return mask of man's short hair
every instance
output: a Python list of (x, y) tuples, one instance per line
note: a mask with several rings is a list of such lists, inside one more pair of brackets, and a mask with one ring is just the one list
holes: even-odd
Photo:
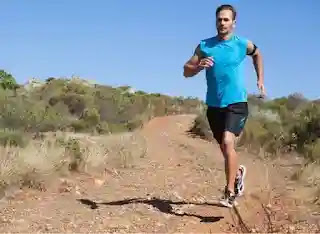
[(235, 9), (232, 5), (226, 4), (222, 4), (224, 5), (220, 5), (216, 10), (216, 17), (220, 11), (225, 10), (231, 10), (233, 14), (233, 20), (237, 19), (236, 18), (237, 13)]

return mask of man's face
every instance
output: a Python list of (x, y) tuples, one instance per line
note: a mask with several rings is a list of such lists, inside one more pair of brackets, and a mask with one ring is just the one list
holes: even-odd
[(232, 32), (233, 31), (233, 27), (235, 23), (235, 22), (233, 19), (233, 12), (230, 10), (221, 10), (217, 15), (216, 20), (216, 24), (217, 30), (219, 35), (226, 35)]

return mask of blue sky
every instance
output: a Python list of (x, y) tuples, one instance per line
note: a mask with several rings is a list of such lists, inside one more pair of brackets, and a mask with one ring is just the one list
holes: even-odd
[[(134, 1), (124, 0), (13, 0), (2, 0), (0, 6), (2, 11), (0, 15), (0, 68), (12, 73), (20, 84), (33, 77), (43, 80), (51, 76), (58, 77), (69, 77), (74, 75), (93, 80), (98, 83), (116, 86), (121, 85), (129, 85), (148, 92), (158, 92), (171, 95), (194, 96), (204, 99), (206, 90), (204, 72), (189, 80), (185, 80), (182, 75), (183, 64), (191, 55), (199, 40), (215, 35), (215, 10), (218, 5), (224, 3), (231, 3), (238, 9), (238, 16), (236, 33), (253, 41), (261, 48), (264, 58), (267, 94), (271, 98), (287, 95), (294, 92), (299, 92), (312, 99), (320, 98), (319, 83), (320, 21), (316, 14), (320, 9), (320, 1), (312, 0), (296, 1), (282, 0), (256, 1), (252, 0), (224, 1), (204, 0), (200, 1), (190, 0), (166, 0), (158, 1), (138, 0)], [(249, 93), (256, 93), (256, 75), (249, 57), (246, 62), (246, 82)]]

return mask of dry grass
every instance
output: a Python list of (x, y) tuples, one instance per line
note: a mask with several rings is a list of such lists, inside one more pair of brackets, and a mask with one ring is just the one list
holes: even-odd
[(315, 162), (313, 163), (308, 163), (303, 166), (297, 171), (293, 174), (292, 179), (297, 181), (306, 185), (312, 186), (316, 186), (319, 184), (320, 180), (319, 165)]
[(145, 138), (138, 133), (125, 133), (123, 134), (116, 134), (102, 137), (98, 137), (84, 140), (88, 143), (84, 143), (85, 147), (84, 153), (86, 156), (86, 170), (90, 170), (90, 168), (94, 168), (94, 170), (103, 169), (107, 167), (116, 168), (131, 168), (136, 166), (139, 158), (145, 157), (147, 148)]
[(0, 148), (0, 187), (3, 189), (13, 186), (17, 186), (21, 187), (25, 186), (42, 190), (46, 188), (45, 184), (54, 178), (70, 173), (70, 171), (93, 172), (102, 172), (106, 168), (124, 168), (133, 167), (139, 158), (145, 157), (146, 151), (146, 146), (144, 138), (137, 133), (129, 133), (106, 136), (93, 137), (88, 135), (74, 135), (63, 133), (56, 133), (46, 136), (45, 140), (41, 141), (35, 140), (31, 141), (25, 148), (11, 147), (9, 146)]
[(32, 187), (39, 186), (40, 181), (44, 180), (53, 173), (58, 170), (64, 155), (64, 148), (60, 147), (51, 143), (51, 141), (44, 141), (43, 143), (35, 142), (30, 143), (27, 147), (22, 149), (13, 147), (1, 147), (0, 150), (1, 154), (0, 167), (0, 183), (3, 187), (7, 187), (11, 185), (26, 186)]
[[(312, 203), (317, 206), (312, 207), (319, 212), (320, 204), (320, 189), (319, 184), (320, 180), (319, 165), (316, 161), (312, 163), (307, 163), (304, 165), (292, 175), (291, 179), (296, 181), (297, 183), (298, 184), (304, 187), (304, 189), (298, 193), (297, 192), (297, 196), (301, 196), (310, 198), (306, 201)], [(303, 190), (303, 194), (301, 194), (302, 192)]]

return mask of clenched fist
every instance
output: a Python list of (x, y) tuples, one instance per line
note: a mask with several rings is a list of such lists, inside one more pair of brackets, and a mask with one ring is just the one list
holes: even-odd
[(207, 57), (202, 59), (201, 58), (199, 65), (198, 65), (201, 70), (203, 69), (212, 67), (214, 62), (212, 57)]

